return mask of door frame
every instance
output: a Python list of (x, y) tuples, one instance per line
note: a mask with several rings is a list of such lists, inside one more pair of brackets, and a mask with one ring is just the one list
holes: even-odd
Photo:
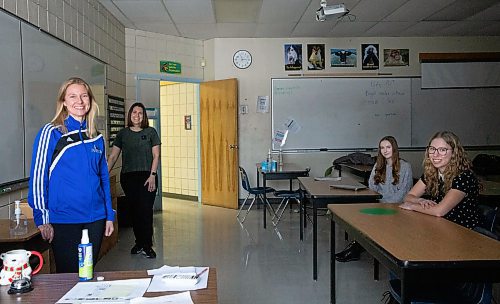
[[(141, 89), (140, 82), (141, 80), (158, 81), (167, 81), (189, 83), (201, 84), (203, 80), (195, 78), (174, 77), (174, 76), (159, 74), (150, 74), (140, 73), (136, 74), (135, 81), (135, 101), (140, 100), (141, 96)], [(201, 184), (201, 157), (198, 157), (198, 204), (201, 204), (202, 191)], [(200, 142), (200, 131), (198, 127), (196, 137), (197, 135), (198, 147), (198, 155), (200, 155), (200, 149), (201, 151)], [(200, 103), (199, 88), (197, 94), (197, 108), (198, 114), (200, 111)], [(197, 125), (200, 126), (200, 115), (198, 115), (197, 121)], [(157, 178), (161, 179), (161, 175)], [(161, 125), (161, 119), (160, 122)]]

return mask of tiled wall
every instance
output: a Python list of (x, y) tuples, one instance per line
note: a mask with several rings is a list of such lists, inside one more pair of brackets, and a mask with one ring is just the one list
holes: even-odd
[[(160, 89), (160, 111), (161, 139), (162, 143), (161, 152), (162, 178), (162, 193), (178, 194), (192, 196), (198, 196), (198, 159), (199, 155), (198, 142), (198, 95), (199, 85), (191, 83), (176, 83), (174, 84), (161, 84)], [(185, 115), (191, 115), (191, 130), (185, 130)]]
[[(106, 86), (106, 93), (112, 95), (125, 98), (125, 30), (122, 24), (101, 5), (95, 0), (0, 0), (0, 7), (23, 20), (97, 58), (107, 64)], [(7, 216), (7, 205), (17, 199), (27, 197), (27, 189), (20, 190), (0, 195), (0, 219)], [(94, 93), (99, 96), (100, 117), (105, 117), (104, 94), (103, 89), (96, 89)]]
[[(136, 78), (137, 74), (146, 74), (159, 79), (167, 76), (173, 80), (177, 77), (203, 80), (203, 68), (201, 64), (203, 57), (203, 41), (178, 37), (132, 29), (125, 29), (126, 77), (126, 105), (129, 106), (136, 101)], [(181, 63), (182, 67), (182, 74), (160, 74), (160, 61), (166, 60)]]

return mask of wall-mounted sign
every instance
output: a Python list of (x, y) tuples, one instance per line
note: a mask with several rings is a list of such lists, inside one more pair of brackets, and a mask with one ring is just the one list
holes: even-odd
[(169, 61), (160, 61), (160, 72), (165, 73), (176, 74), (180, 74), (181, 72), (181, 63)]
[(123, 98), (116, 97), (112, 96), (108, 96), (108, 134), (109, 146), (111, 146), (115, 138), (118, 131), (125, 127), (125, 103)]
[(192, 126), (192, 122), (191, 115), (185, 115), (184, 118), (185, 126), (185, 130), (191, 130)]

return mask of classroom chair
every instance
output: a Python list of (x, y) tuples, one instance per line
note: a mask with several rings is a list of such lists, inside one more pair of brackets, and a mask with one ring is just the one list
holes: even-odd
[[(270, 213), (274, 218), (275, 214), (274, 209), (264, 195), (264, 194), (271, 193), (275, 191), (275, 189), (268, 187), (251, 187), (246, 171), (241, 167), (239, 167), (239, 170), (242, 186), (248, 193), (247, 197), (246, 197), (241, 206), (237, 214), (237, 218), (240, 223), (244, 222), (256, 199), (259, 199), (264, 207), (265, 208), (267, 207)], [(240, 220), (240, 214), (244, 207), (250, 195), (253, 195), (253, 199), (245, 213), (245, 214), (242, 220)]]
[[(494, 239), (499, 240), (499, 236), (495, 233), (495, 229), (498, 207), (493, 207), (485, 205), (478, 205), (483, 215), (483, 224), (474, 228), (473, 230)], [(464, 290), (466, 287), (470, 295), (471, 294), (476, 295), (475, 298), (480, 298), (478, 304), (490, 304), (492, 300), (492, 284), (488, 282), (484, 283), (464, 283)], [(401, 303), (400, 290), (400, 280), (390, 273), (390, 292), (393, 298), (397, 303)], [(424, 296), (416, 301), (411, 301), (412, 304), (426, 304), (441, 303), (442, 301), (431, 296)]]
[(302, 198), (302, 190), (298, 189), (299, 190), (278, 190), (274, 191), (274, 195), (277, 197), (282, 198), (282, 199), (275, 212), (275, 214), (272, 219), (273, 224), (276, 228), (281, 218), (289, 203), (289, 201), (293, 199), (293, 200), (297, 201), (299, 206), (301, 205), (300, 202)]

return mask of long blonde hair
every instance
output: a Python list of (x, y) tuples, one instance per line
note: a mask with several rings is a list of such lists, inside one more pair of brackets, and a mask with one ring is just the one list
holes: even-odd
[[(444, 182), (444, 189), (445, 193), (451, 188), (452, 182), (455, 177), (464, 171), (471, 170), (472, 164), (467, 155), (458, 137), (453, 132), (447, 131), (440, 131), (435, 134), (429, 141), (428, 145), (429, 147), (433, 139), (439, 138), (443, 139), (451, 148), (451, 158), (449, 164), (447, 165), (443, 174)], [(439, 176), (438, 169), (434, 167), (429, 157), (428, 149), (426, 149), (423, 163), (425, 183), (428, 193), (434, 196), (437, 196), (439, 192)]]
[(90, 108), (85, 117), (87, 125), (86, 133), (89, 138), (93, 138), (98, 134), (95, 119), (99, 111), (97, 103), (90, 87), (85, 81), (80, 78), (76, 77), (71, 77), (62, 84), (60, 88), (58, 93), (58, 97), (56, 103), (56, 112), (54, 117), (51, 122), (55, 126), (59, 128), (61, 132), (66, 133), (68, 132), (67, 128), (64, 123), (65, 120), (69, 115), (68, 111), (64, 105), (64, 102), (67, 89), (70, 85), (76, 84), (84, 86), (89, 96), (90, 104)]
[(385, 184), (386, 176), (386, 170), (387, 160), (383, 156), (381, 152), (380, 145), (382, 141), (386, 140), (391, 144), (392, 148), (392, 172), (393, 180), (392, 184), (396, 186), (399, 182), (400, 161), (399, 154), (399, 150), (398, 145), (396, 139), (392, 136), (384, 136), (379, 142), (378, 154), (377, 157), (375, 170), (374, 183), (379, 184), (380, 183)]

